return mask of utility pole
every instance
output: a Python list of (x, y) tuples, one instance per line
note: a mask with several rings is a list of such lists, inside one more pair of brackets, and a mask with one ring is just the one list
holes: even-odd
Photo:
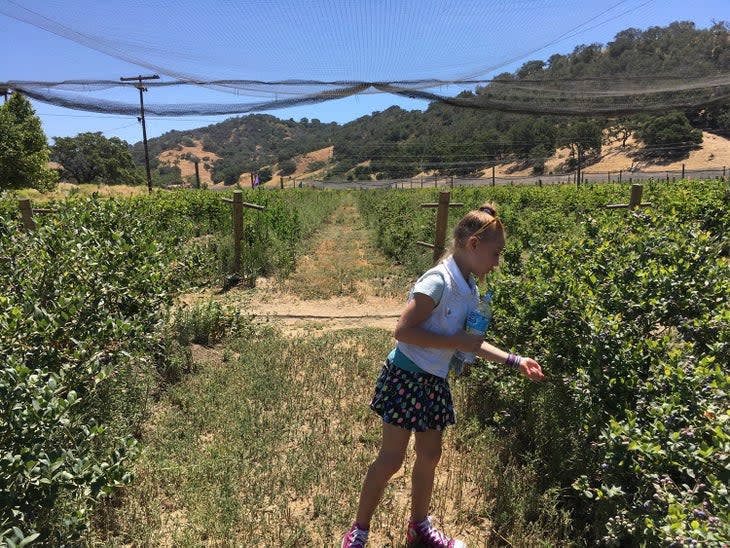
[(147, 76), (121, 77), (120, 81), (124, 82), (129, 81), (137, 81), (138, 83), (135, 87), (139, 90), (140, 96), (140, 107), (141, 115), (139, 119), (141, 121), (143, 133), (143, 140), (145, 156), (145, 162), (148, 190), (150, 194), (152, 191), (152, 186), (147, 139), (143, 98), (143, 92), (148, 90), (142, 85), (142, 81), (145, 80), (160, 79), (158, 74)]

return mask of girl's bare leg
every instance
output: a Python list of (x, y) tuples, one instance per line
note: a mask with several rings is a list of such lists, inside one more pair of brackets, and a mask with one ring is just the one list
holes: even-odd
[(400, 468), (403, 462), (411, 431), (383, 422), (383, 431), (381, 449), (376, 459), (370, 466), (365, 477), (361, 492), (356, 521), (362, 527), (369, 528), (372, 516), (381, 498), (388, 481)]
[(441, 457), (443, 430), (428, 430), (415, 433), (415, 441), (416, 459), (412, 473), (412, 499), (411, 518), (417, 522), (427, 517), (432, 495), (436, 467)]

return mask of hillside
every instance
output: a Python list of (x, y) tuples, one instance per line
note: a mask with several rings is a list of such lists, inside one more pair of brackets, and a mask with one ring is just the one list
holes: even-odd
[[(204, 150), (201, 142), (194, 140), (194, 146), (177, 146), (173, 149), (165, 150), (158, 154), (157, 158), (160, 165), (175, 166), (180, 169), (180, 175), (184, 184), (192, 184), (195, 180), (195, 162), (192, 158), (199, 158), (198, 167), (201, 185), (206, 185), (210, 188), (224, 188), (228, 186), (223, 183), (214, 183), (212, 177), (212, 163), (221, 158), (217, 155)], [(331, 158), (334, 148), (330, 146), (296, 156), (292, 159), (296, 166), (295, 170), (285, 177), (287, 181), (299, 178), (311, 178), (321, 174), (323, 168), (313, 169), (320, 165), (326, 165)], [(239, 178), (239, 184), (247, 185), (251, 178), (251, 172), (243, 172)], [(278, 176), (263, 185), (271, 187), (280, 185)], [(275, 163), (272, 171), (279, 172), (278, 167)]]
[(212, 184), (212, 178), (211, 171), (212, 163), (220, 159), (220, 156), (214, 153), (205, 151), (201, 142), (197, 141), (193, 141), (193, 146), (187, 146), (179, 145), (172, 149), (165, 150), (157, 155), (160, 165), (177, 166), (180, 170), (180, 175), (183, 181), (193, 181), (196, 175), (194, 158), (198, 158), (198, 169), (201, 184), (209, 185)]
[[(585, 168), (585, 174), (638, 170), (645, 171), (680, 171), (684, 164), (685, 170), (720, 169), (730, 165), (730, 139), (707, 132), (703, 132), (703, 143), (701, 147), (691, 151), (685, 158), (668, 162), (640, 160), (635, 159), (643, 149), (642, 145), (632, 138), (627, 141), (626, 147), (622, 147), (619, 142), (605, 145), (598, 160)], [(217, 160), (218, 156), (203, 150), (202, 144), (198, 142), (195, 146), (181, 147), (164, 151), (158, 155), (160, 164), (179, 166), (183, 180), (193, 180), (195, 173), (194, 162), (188, 158), (191, 154), (203, 160), (199, 163), (200, 181), (210, 188), (226, 188), (223, 183), (213, 183), (210, 166), (206, 158), (211, 162)], [(309, 180), (322, 178), (333, 156), (333, 147), (329, 146), (295, 157), (296, 170), (284, 178), (287, 187), (294, 180)], [(507, 162), (496, 166), (495, 173), (496, 177), (512, 176), (532, 176), (531, 167), (519, 169), (525, 163), (517, 162)], [(561, 148), (546, 161), (546, 173), (553, 172), (566, 162), (569, 156), (569, 149)], [(250, 179), (250, 172), (243, 172), (239, 181), (242, 186), (248, 186)], [(275, 188), (279, 186), (279, 176), (275, 175), (264, 187)], [(492, 173), (490, 168), (481, 172), (481, 177), (490, 178)]]
[[(690, 151), (686, 157), (668, 162), (640, 160), (635, 159), (643, 149), (643, 145), (632, 138), (628, 139), (626, 147), (621, 147), (620, 143), (614, 143), (604, 146), (599, 160), (585, 168), (585, 173), (594, 173), (617, 172), (621, 170), (628, 172), (636, 170), (647, 171), (656, 171), (663, 170), (676, 171), (681, 170), (684, 164), (685, 170), (721, 169), (725, 166), (730, 166), (730, 139), (707, 132), (703, 132), (703, 142), (700, 148)], [(531, 176), (531, 169), (515, 169), (520, 165), (514, 162), (499, 166), (496, 170), (497, 176)], [(569, 149), (561, 148), (546, 161), (546, 173), (552, 172), (567, 160), (569, 155)], [(484, 174), (491, 176), (491, 169)]]
[[(433, 100), (424, 111), (392, 107), (341, 125), (312, 119), (286, 120), (260, 114), (231, 118), (221, 123), (183, 132), (173, 131), (150, 141), (150, 151), (161, 180), (190, 178), (192, 171), (191, 155), (201, 159), (201, 182), (218, 185), (249, 184), (256, 172), (272, 186), (299, 179), (346, 180), (401, 179), (427, 174), (442, 177), (475, 177), (496, 165), (498, 174), (518, 176), (536, 173), (572, 173), (575, 160), (569, 158), (566, 143), (583, 148), (584, 172), (645, 170), (719, 168), (728, 165), (727, 139), (730, 135), (730, 104), (722, 103), (723, 86), (710, 86), (677, 92), (669, 102), (663, 86), (677, 86), (679, 74), (690, 79), (702, 75), (730, 73), (730, 34), (727, 23), (719, 22), (709, 29), (697, 29), (691, 22), (677, 22), (664, 27), (620, 31), (611, 43), (577, 46), (572, 53), (551, 55), (547, 61), (530, 60), (513, 73), (500, 74), (487, 84), (459, 94), (449, 103)], [(597, 80), (601, 91), (612, 82), (631, 83), (623, 92), (605, 93), (607, 110), (579, 111), (560, 116), (535, 106), (530, 115), (498, 106), (531, 100), (527, 90), (547, 83), (546, 93), (535, 93), (533, 99), (569, 97), (580, 108), (581, 88)], [(599, 153), (600, 137), (617, 128), (627, 140), (624, 149), (604, 140)], [(624, 115), (621, 108), (633, 101), (640, 105)], [(140, 143), (133, 147), (138, 162), (144, 160)], [(651, 157), (642, 143), (648, 144), (655, 153)], [(689, 97), (702, 99), (687, 103)]]

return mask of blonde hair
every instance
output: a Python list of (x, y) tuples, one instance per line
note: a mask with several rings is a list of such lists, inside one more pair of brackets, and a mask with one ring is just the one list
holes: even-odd
[(483, 240), (489, 240), (504, 236), (504, 227), (496, 212), (496, 205), (492, 202), (486, 202), (477, 209), (467, 212), (454, 228), (453, 233), (453, 240), (447, 251), (447, 254), (453, 253), (454, 249), (458, 247), (464, 247), (468, 239), (472, 236), (476, 236)]

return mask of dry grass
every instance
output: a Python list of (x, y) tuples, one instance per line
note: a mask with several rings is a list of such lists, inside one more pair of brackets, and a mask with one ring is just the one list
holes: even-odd
[[(703, 132), (703, 142), (701, 148), (691, 151), (686, 158), (667, 163), (660, 163), (635, 160), (635, 154), (641, 150), (642, 145), (633, 138), (628, 139), (626, 147), (622, 147), (620, 143), (614, 143), (603, 146), (601, 158), (596, 162), (585, 168), (585, 174), (626, 171), (633, 169), (646, 170), (667, 170), (674, 171), (681, 170), (683, 163), (686, 170), (697, 170), (713, 168), (720, 169), (724, 166), (730, 166), (730, 140), (708, 132)], [(517, 163), (498, 165), (495, 171), (496, 176), (530, 176), (533, 168), (518, 169)], [(568, 148), (557, 149), (555, 154), (545, 162), (546, 173), (552, 172), (567, 161), (569, 154)], [(491, 177), (491, 169), (484, 171), (484, 176)]]
[(201, 184), (212, 185), (211, 170), (206, 168), (206, 165), (212, 165), (216, 160), (220, 158), (217, 154), (203, 150), (201, 141), (194, 141), (196, 145), (187, 147), (180, 145), (178, 148), (164, 151), (158, 155), (159, 161), (163, 164), (171, 166), (178, 165), (183, 180), (195, 177), (195, 163), (185, 157), (191, 154), (199, 159), (198, 168)]
[[(380, 434), (378, 418), (367, 407), (380, 361), (391, 340), (387, 332), (375, 329), (333, 331), (316, 336), (293, 339), (273, 332), (260, 341), (235, 341), (200, 365), (200, 372), (172, 389), (146, 432), (144, 453), (137, 465), (137, 478), (121, 497), (118, 508), (108, 514), (104, 534), (99, 534), (94, 544), (109, 546), (333, 546), (352, 520), (365, 470), (377, 453)], [(473, 546), (486, 546), (482, 528), (488, 525), (484, 512), (490, 495), (483, 484), (494, 483), (492, 454), (469, 451), (466, 445), (458, 444), (456, 431), (447, 434), (444, 456), (436, 482), (432, 511), (441, 525)], [(373, 521), (372, 546), (402, 546), (409, 509), (410, 472), (413, 460), (412, 451), (403, 470), (393, 478)], [(231, 360), (234, 350), (240, 357)]]
[(148, 188), (144, 185), (132, 186), (124, 185), (84, 184), (78, 184), (62, 182), (58, 184), (57, 189), (51, 192), (42, 193), (34, 189), (23, 189), (15, 192), (19, 198), (29, 198), (35, 203), (39, 203), (62, 200), (75, 194), (89, 195), (96, 194), (103, 196), (126, 196), (143, 195), (148, 193)]
[(296, 270), (286, 279), (258, 278), (255, 290), (237, 289), (220, 296), (208, 291), (186, 296), (185, 300), (189, 305), (202, 300), (215, 299), (238, 304), (249, 313), (274, 320), (284, 326), (285, 332), (292, 336), (311, 331), (325, 331), (355, 327), (378, 327), (391, 332), (402, 309), (411, 283), (400, 267), (393, 265), (379, 253), (371, 243), (368, 231), (363, 225), (356, 208), (350, 199), (330, 217), (313, 236), (300, 255)]

